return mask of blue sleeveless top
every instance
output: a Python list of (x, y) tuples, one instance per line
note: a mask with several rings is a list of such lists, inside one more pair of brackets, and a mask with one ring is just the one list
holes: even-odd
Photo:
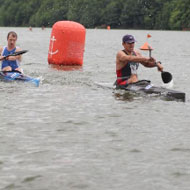
[[(2, 65), (1, 69), (6, 68), (4, 67), (10, 66), (12, 69), (13, 70), (17, 69), (17, 67), (18, 69), (20, 64), (18, 60), (12, 61), (7, 60), (3, 60), (2, 63)], [(8, 51), (7, 47), (4, 47), (3, 51), (2, 52), (2, 56), (6, 56), (15, 52), (16, 50), (16, 48), (15, 48), (10, 51)]]

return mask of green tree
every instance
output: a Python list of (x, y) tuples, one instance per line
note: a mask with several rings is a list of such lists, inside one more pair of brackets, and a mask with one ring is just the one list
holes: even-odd
[(145, 8), (142, 0), (135, 0), (137, 1), (131, 0), (125, 0), (123, 8), (121, 14), (120, 19), (121, 25), (125, 28), (142, 28), (144, 25), (144, 17), (146, 14), (146, 6)]
[(190, 0), (116, 0), (46, 0), (40, 0), (42, 1), (34, 0), (0, 0), (0, 26), (32, 26), (41, 27), (42, 25), (51, 27), (56, 21), (63, 20), (70, 20), (78, 22), (84, 25), (85, 27), (90, 28), (109, 25), (113, 28), (123, 28), (146, 29), (163, 29), (180, 30), (184, 28), (190, 28)]
[(67, 13), (68, 19), (68, 20), (72, 20), (78, 22), (79, 22), (89, 28), (99, 26), (103, 23), (101, 22), (102, 18), (102, 14), (103, 10), (108, 2), (110, 1), (108, 0), (73, 0), (73, 1), (72, 5), (69, 6), (68, 15)]
[(103, 10), (102, 8), (102, 13), (101, 22), (107, 25), (109, 25), (114, 28), (118, 28), (121, 27), (120, 16), (122, 11), (123, 5), (123, 0), (116, 0), (118, 1), (113, 0), (109, 2)]
[(174, 0), (173, 3), (173, 9), (171, 13), (171, 15), (169, 20), (169, 24), (170, 28), (176, 30), (180, 30), (184, 28), (190, 28), (190, 0), (183, 0), (177, 1), (179, 0)]

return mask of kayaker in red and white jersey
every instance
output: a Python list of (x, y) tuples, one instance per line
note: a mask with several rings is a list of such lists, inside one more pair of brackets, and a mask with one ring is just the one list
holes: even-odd
[(116, 56), (116, 72), (117, 76), (116, 85), (126, 86), (131, 83), (134, 83), (138, 81), (137, 70), (139, 66), (139, 63), (146, 67), (157, 67), (159, 71), (163, 71), (163, 66), (152, 57), (148, 58), (147, 57), (143, 57), (138, 51), (134, 50), (135, 42), (136, 42), (135, 38), (131, 35), (125, 35), (122, 39), (122, 44), (124, 48), (124, 49), (119, 51)]
[(20, 68), (21, 56), (22, 55), (14, 56), (10, 56), (5, 59), (2, 58), (5, 58), (3, 57), (8, 55), (21, 50), (19, 47), (16, 47), (17, 35), (14, 31), (12, 31), (8, 33), (7, 38), (7, 46), (3, 47), (4, 48), (0, 47), (0, 60), (2, 61), (2, 65), (1, 67), (2, 71), (12, 71), (16, 70), (22, 72), (22, 69)]

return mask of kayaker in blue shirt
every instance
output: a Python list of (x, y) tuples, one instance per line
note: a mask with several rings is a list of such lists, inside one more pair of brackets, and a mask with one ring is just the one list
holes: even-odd
[(122, 44), (124, 48), (124, 49), (119, 51), (116, 56), (116, 72), (117, 76), (116, 85), (127, 85), (131, 83), (134, 83), (138, 81), (137, 71), (139, 64), (139, 63), (146, 67), (157, 67), (159, 71), (163, 71), (163, 66), (153, 58), (152, 57), (148, 58), (147, 57), (143, 57), (138, 51), (134, 50), (135, 42), (136, 42), (135, 38), (131, 35), (125, 35), (122, 40)]
[(7, 46), (3, 47), (4, 48), (0, 47), (0, 55), (1, 55), (0, 59), (2, 62), (1, 70), (4, 71), (18, 71), (22, 72), (22, 69), (20, 68), (21, 56), (22, 55), (14, 56), (10, 56), (5, 59), (4, 60), (4, 56), (6, 56), (13, 53), (22, 50), (18, 47), (16, 47), (17, 35), (14, 31), (12, 31), (8, 33), (7, 38)]

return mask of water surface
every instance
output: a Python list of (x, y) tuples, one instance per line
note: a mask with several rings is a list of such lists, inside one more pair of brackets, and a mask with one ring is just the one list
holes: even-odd
[[(38, 88), (32, 85), (23, 83), (10, 83), (0, 82), (0, 169), (0, 190), (50, 190), (54, 189), (59, 190), (67, 189), (72, 190), (84, 189), (89, 190), (151, 190), (155, 189), (170, 190), (188, 190), (190, 185), (190, 144), (189, 131), (190, 121), (189, 117), (190, 109), (189, 99), (190, 47), (189, 43), (190, 37), (189, 32), (167, 31), (113, 30), (88, 29), (86, 35), (86, 41), (83, 67), (72, 71), (58, 70), (49, 66), (47, 60), (51, 29), (33, 28), (32, 32), (25, 28), (0, 28), (1, 39), (0, 44), (6, 46), (6, 36), (9, 30), (15, 30), (18, 34), (18, 45), (23, 49), (29, 49), (28, 53), (23, 55), (22, 66), (26, 74), (35, 77), (42, 77), (43, 81)], [(96, 83), (113, 83), (115, 79), (115, 56), (118, 50), (122, 49), (121, 39), (126, 33), (133, 34), (137, 41), (136, 48), (140, 47), (146, 40), (147, 31), (153, 36), (148, 41), (154, 49), (152, 55), (163, 63), (166, 70), (172, 73), (174, 78), (174, 89), (186, 92), (186, 102), (168, 101), (155, 97), (123, 96), (108, 88), (102, 88)], [(153, 84), (160, 86), (162, 83), (160, 75), (155, 68), (149, 69), (141, 66), (139, 70), (139, 79), (150, 79)], [(148, 56), (147, 52), (141, 53)]]

